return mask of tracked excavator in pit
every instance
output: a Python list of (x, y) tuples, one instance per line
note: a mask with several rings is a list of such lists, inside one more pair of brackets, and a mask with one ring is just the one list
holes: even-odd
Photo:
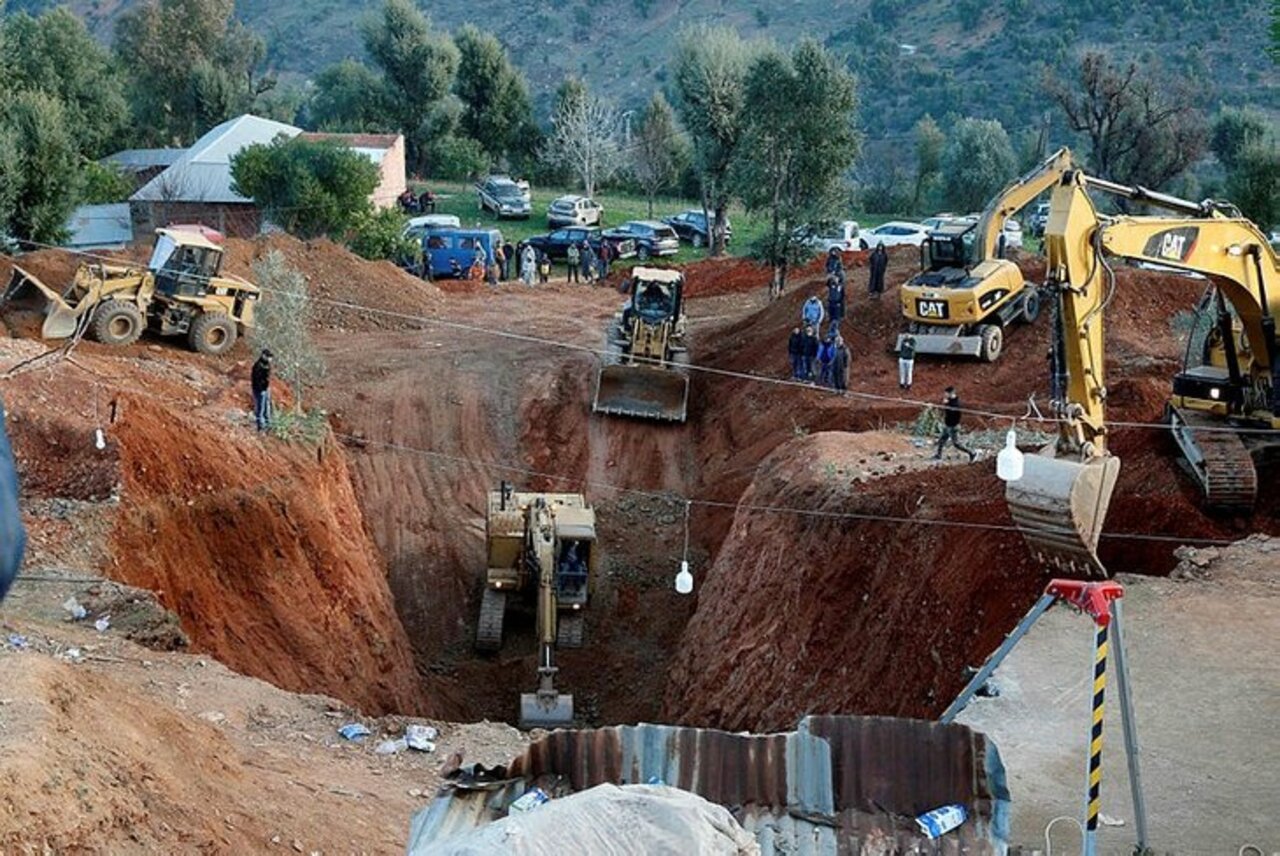
[(534, 692), (520, 694), (519, 727), (570, 727), (574, 717), (573, 695), (559, 693), (555, 686), (557, 649), (582, 647), (585, 633), (585, 610), (589, 603), (597, 562), (595, 512), (581, 494), (516, 492), (504, 481), (498, 490), (489, 492), (486, 519), (487, 566), (475, 644), (477, 650), (488, 652), (501, 650), (507, 609), (519, 601), (526, 605), (531, 603), (536, 614), (538, 657), (538, 685)]
[[(1280, 311), (1280, 262), (1261, 231), (1227, 203), (1195, 203), (1141, 188), (1111, 183), (1074, 170), (1064, 174), (1052, 193), (1045, 242), (1048, 261), (1045, 291), (1056, 309), (1052, 355), (1052, 398), (1061, 429), (1057, 443), (1038, 454), (1026, 456), (1022, 478), (1006, 484), (1006, 498), (1013, 518), (1037, 559), (1061, 571), (1105, 576), (1096, 548), (1120, 466), (1107, 447), (1103, 319), (1116, 282), (1108, 258), (1122, 258), (1205, 275), (1213, 287), (1202, 308), (1212, 312), (1214, 328), (1173, 380), (1165, 414), (1175, 439), (1210, 508), (1237, 512), (1252, 510), (1258, 490), (1255, 457), (1277, 449), (1280, 440), (1280, 349), (1275, 320)], [(1088, 191), (1101, 192), (1170, 212), (1170, 216), (1105, 216), (1097, 211)]]
[(606, 363), (599, 373), (593, 405), (593, 412), (683, 423), (687, 415), (689, 379), (683, 367), (686, 363), (684, 296), (684, 277), (676, 270), (638, 266), (632, 269), (628, 300), (610, 328), (606, 343), (607, 350)]

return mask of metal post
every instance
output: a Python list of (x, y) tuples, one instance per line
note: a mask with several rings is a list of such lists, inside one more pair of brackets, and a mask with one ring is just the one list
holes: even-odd
[(1104, 622), (1098, 622), (1096, 626), (1094, 654), (1093, 686), (1091, 706), (1091, 723), (1087, 775), (1087, 795), (1085, 811), (1085, 823), (1084, 856), (1096, 856), (1096, 835), (1100, 805), (1103, 722), (1106, 679), (1106, 663), (1108, 651), (1108, 625)]
[(1118, 688), (1126, 753), (1137, 837), (1136, 852), (1145, 852), (1148, 844), (1145, 804), (1140, 772), (1140, 748), (1136, 730), (1136, 719), (1134, 711), (1123, 637), (1122, 602), (1118, 599), (1111, 602), (1116, 668), (1116, 682)]
[(1039, 600), (969, 682), (964, 689), (944, 712), (939, 721), (944, 724), (949, 724), (962, 712), (977, 691), (983, 686), (1003, 660), (1017, 643), (1030, 629), (1035, 622), (1056, 600), (1056, 595), (1045, 593)]

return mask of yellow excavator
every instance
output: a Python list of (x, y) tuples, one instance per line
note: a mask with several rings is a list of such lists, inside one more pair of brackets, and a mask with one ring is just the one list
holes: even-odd
[[(1057, 444), (1025, 459), (1022, 478), (1006, 484), (1006, 497), (1013, 518), (1037, 558), (1051, 567), (1081, 574), (1106, 574), (1095, 551), (1119, 470), (1119, 460), (1107, 450), (1103, 317), (1116, 283), (1108, 259), (1119, 258), (1205, 275), (1215, 288), (1206, 304), (1213, 312), (1215, 328), (1174, 378), (1165, 413), (1174, 437), (1210, 508), (1251, 510), (1258, 490), (1253, 454), (1276, 445), (1280, 421), (1280, 348), (1277, 343), (1276, 315), (1280, 313), (1280, 262), (1260, 230), (1231, 206), (1213, 202), (1195, 203), (1141, 188), (1111, 183), (1074, 170), (1064, 174), (1052, 193), (1044, 243), (1048, 259), (1045, 290), (1055, 303), (1052, 382), (1055, 413), (1061, 420)], [(1100, 215), (1088, 193), (1093, 190), (1170, 212), (1174, 217)]]
[(675, 270), (637, 266), (631, 270), (629, 297), (611, 327), (606, 339), (607, 361), (598, 374), (593, 412), (683, 423), (687, 416), (689, 380), (681, 366), (686, 363), (683, 275)]
[(1004, 189), (989, 203), (976, 223), (961, 220), (932, 231), (921, 248), (921, 272), (899, 290), (906, 330), (898, 337), (898, 348), (906, 334), (915, 338), (915, 353), (977, 357), (992, 363), (1002, 353), (1006, 329), (1017, 323), (1033, 323), (1040, 313), (1041, 297), (1036, 286), (1025, 281), (1017, 265), (1003, 257), (1002, 237), (1005, 221), (1052, 187), (1073, 167), (1070, 150), (1063, 148)]
[(571, 726), (574, 715), (573, 695), (556, 692), (556, 649), (582, 647), (585, 633), (585, 617), (597, 564), (595, 512), (581, 494), (516, 492), (504, 481), (498, 490), (489, 492), (486, 519), (487, 567), (475, 643), (477, 650), (488, 652), (501, 650), (506, 612), (513, 598), (534, 603), (538, 644), (538, 686), (534, 692), (521, 694), (519, 720), (520, 728)]

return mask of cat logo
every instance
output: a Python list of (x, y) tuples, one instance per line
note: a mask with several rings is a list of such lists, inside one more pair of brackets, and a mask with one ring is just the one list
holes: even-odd
[(1179, 227), (1154, 234), (1147, 241), (1143, 251), (1143, 256), (1176, 262), (1185, 262), (1190, 256), (1194, 249), (1198, 237), (1199, 227)]
[(917, 299), (916, 303), (917, 315), (922, 318), (936, 320), (946, 319), (949, 317), (948, 306), (945, 300), (933, 300)]

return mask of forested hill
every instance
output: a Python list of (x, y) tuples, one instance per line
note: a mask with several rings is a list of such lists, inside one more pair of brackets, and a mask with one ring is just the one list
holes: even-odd
[[(1130, 58), (1186, 74), (1199, 85), (1204, 108), (1250, 103), (1273, 115), (1280, 114), (1280, 74), (1266, 53), (1271, 3), (1259, 0), (799, 0), (420, 0), (419, 4), (438, 28), (450, 30), (468, 22), (496, 33), (531, 81), (536, 100), (543, 104), (566, 73), (577, 73), (628, 107), (637, 106), (664, 82), (673, 35), (686, 25), (702, 22), (731, 25), (743, 34), (788, 43), (803, 35), (814, 35), (845, 57), (861, 79), (863, 127), (872, 139), (904, 132), (925, 112), (942, 119), (953, 113), (999, 119), (1012, 133), (1036, 127), (1050, 106), (1037, 85), (1044, 65), (1062, 66), (1083, 47), (1101, 47), (1120, 59)], [(237, 15), (266, 39), (271, 63), (278, 71), (306, 76), (344, 57), (364, 58), (357, 23), (377, 6), (364, 0), (237, 0)], [(139, 0), (69, 0), (100, 38), (110, 42), (114, 18)], [(48, 0), (8, 0), (7, 10), (39, 11), (55, 4)]]

